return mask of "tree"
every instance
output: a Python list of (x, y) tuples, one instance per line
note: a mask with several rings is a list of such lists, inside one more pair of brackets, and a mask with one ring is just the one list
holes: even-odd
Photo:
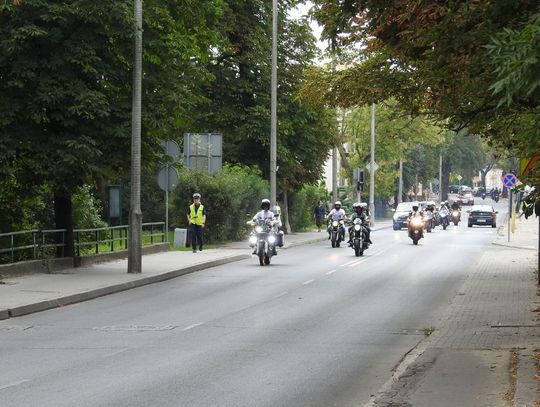
[[(0, 130), (3, 135), (0, 145), (0, 176), (5, 177), (16, 175), (18, 185), (49, 186), (54, 196), (56, 227), (68, 229), (68, 255), (73, 255), (72, 234), (72, 194), (77, 187), (100, 177), (111, 178), (126, 172), (129, 165), (129, 135), (131, 107), (132, 3), (126, 0), (111, 2), (100, 0), (92, 2), (49, 2), (41, 0), (26, 0), (17, 7), (7, 4), (0, 5), (0, 34), (4, 40), (0, 44)], [(187, 2), (192, 15), (187, 15), (178, 1), (165, 3), (149, 0), (145, 4), (144, 90), (143, 127), (144, 153), (148, 158), (156, 147), (158, 139), (180, 128), (194, 116), (192, 103), (183, 103), (187, 100), (201, 102), (201, 87), (210, 77), (203, 65), (217, 36), (207, 29), (220, 16), (219, 2), (206, 2), (203, 7), (195, 1)]]
[[(497, 75), (487, 62), (491, 39), (505, 30), (518, 29), (526, 19), (537, 11), (537, 4), (526, 0), (489, 2), (466, 1), (456, 2), (395, 1), (382, 3), (377, 0), (355, 0), (340, 2), (333, 0), (316, 0), (313, 14), (324, 27), (328, 36), (338, 33), (337, 45), (357, 56), (343, 70), (333, 74), (327, 70), (314, 70), (304, 92), (305, 97), (322, 98), (351, 106), (371, 103), (392, 97), (400, 101), (400, 106), (409, 114), (429, 114), (447, 127), (456, 131), (467, 128), (469, 132), (482, 135), (489, 139), (491, 144), (514, 148), (519, 148), (523, 130), (532, 130), (529, 113), (518, 108), (502, 107), (492, 95), (492, 86)], [(333, 12), (337, 7), (339, 18), (332, 18)]]

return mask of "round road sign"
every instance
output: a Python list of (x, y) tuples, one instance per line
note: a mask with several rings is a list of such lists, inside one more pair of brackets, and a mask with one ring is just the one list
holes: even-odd
[(506, 188), (511, 188), (515, 186), (517, 184), (518, 180), (515, 174), (511, 173), (506, 173), (503, 177), (502, 179), (503, 183)]

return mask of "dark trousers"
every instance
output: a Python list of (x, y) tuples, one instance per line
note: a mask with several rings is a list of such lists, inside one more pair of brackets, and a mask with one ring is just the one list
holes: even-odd
[(203, 240), (203, 230), (202, 226), (192, 224), (191, 227), (191, 237), (192, 247), (194, 251), (197, 247), (198, 244), (199, 250), (202, 250)]

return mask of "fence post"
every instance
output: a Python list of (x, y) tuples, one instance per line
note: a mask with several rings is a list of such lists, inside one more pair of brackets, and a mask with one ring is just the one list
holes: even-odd
[(79, 231), (75, 231), (76, 235), (77, 254), (77, 257), (80, 257), (80, 233)]
[(150, 239), (151, 242), (149, 243), (153, 244), (153, 224), (151, 224), (150, 227), (151, 230)]
[(111, 237), (110, 235), (111, 241), (111, 252), (114, 252), (114, 229), (110, 229), (111, 233)]
[(62, 258), (66, 257), (65, 256), (66, 240), (66, 231), (63, 230), (62, 233)]
[(45, 241), (45, 233), (42, 229), (41, 233), (42, 235), (42, 239), (41, 254), (41, 258), (44, 259), (45, 257), (44, 250), (46, 242)]
[(36, 232), (34, 231), (32, 232), (33, 240), (33, 259), (36, 260)]
[(99, 252), (99, 245), (98, 241), (99, 241), (98, 231), (96, 229), (95, 234), (95, 253), (98, 254)]
[(164, 223), (162, 226), (163, 233), (162, 238), (162, 243), (168, 242), (169, 240), (168, 241), (168, 236), (166, 236), (166, 232), (168, 235), (168, 229), (167, 231), (166, 226)]
[(13, 264), (14, 260), (14, 236), (15, 235), (11, 234), (11, 261)]

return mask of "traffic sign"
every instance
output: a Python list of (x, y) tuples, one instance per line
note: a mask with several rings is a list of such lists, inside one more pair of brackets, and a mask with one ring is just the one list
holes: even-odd
[(159, 187), (164, 191), (169, 192), (176, 187), (178, 183), (178, 179), (179, 179), (177, 170), (171, 166), (164, 166), (159, 172), (157, 178)]
[(518, 179), (515, 174), (511, 173), (506, 173), (502, 178), (503, 183), (506, 188), (511, 188), (515, 186), (518, 182)]
[(460, 175), (459, 175), (455, 178), (459, 179), (457, 180), (460, 181), (464, 178)]
[(177, 143), (173, 140), (165, 140), (167, 141), (163, 141), (160, 143), (164, 151), (166, 156), (168, 156), (170, 160), (175, 163), (179, 161), (180, 155), (180, 149)]
[(378, 164), (374, 161), (372, 162), (370, 162), (368, 169), (369, 172), (372, 173), (376, 172), (377, 171), (379, 167)]

